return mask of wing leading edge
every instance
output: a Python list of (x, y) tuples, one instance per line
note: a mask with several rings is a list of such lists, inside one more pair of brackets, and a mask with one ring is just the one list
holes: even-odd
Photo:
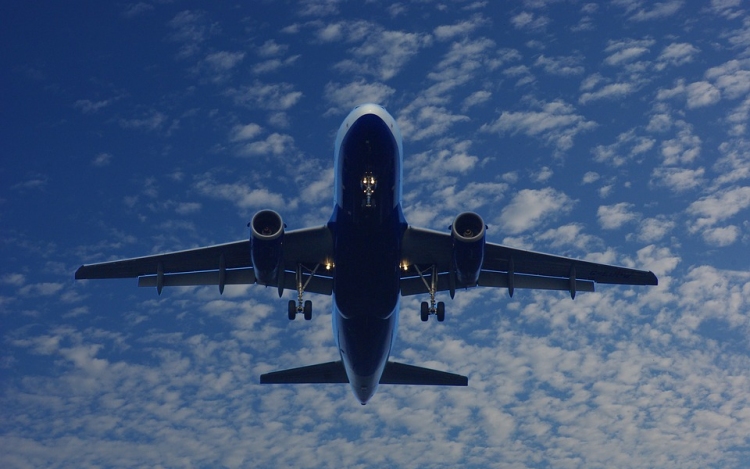
[[(653, 272), (597, 263), (559, 256), (512, 248), (498, 244), (486, 243), (484, 257), (477, 285), (455, 285), (459, 288), (478, 286), (486, 286), (506, 288), (523, 288), (571, 291), (572, 296), (577, 291), (594, 291), (594, 283), (632, 285), (657, 285), (658, 281)], [(402, 256), (408, 265), (417, 265), (423, 268), (433, 266), (437, 271), (437, 291), (446, 291), (451, 289), (450, 277), (453, 266), (453, 240), (450, 234), (419, 228), (409, 227), (404, 234), (402, 244)], [(428, 293), (428, 287), (421, 277), (415, 276), (413, 272), (407, 271), (402, 274), (401, 289), (403, 296)]]

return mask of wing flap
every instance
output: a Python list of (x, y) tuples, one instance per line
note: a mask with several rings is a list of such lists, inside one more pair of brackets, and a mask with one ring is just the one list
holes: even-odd
[[(513, 283), (515, 289), (532, 289), (566, 291), (570, 290), (570, 278), (548, 277), (515, 273)], [(478, 280), (478, 286), (502, 288), (508, 288), (508, 273), (482, 270)], [(408, 296), (429, 293), (428, 289), (420, 277), (407, 277), (401, 279), (401, 296)], [(576, 292), (591, 292), (595, 291), (594, 281), (576, 279)], [(443, 273), (438, 275), (437, 284), (437, 291), (450, 291), (449, 274)], [(463, 285), (456, 288), (465, 288)]]
[[(305, 286), (303, 291), (331, 296), (332, 293), (333, 283), (333, 277), (314, 275), (311, 279), (309, 273), (304, 273), (302, 277), (302, 284)], [(296, 274), (292, 272), (285, 272), (283, 285), (284, 284), (284, 289), (297, 290), (296, 279)]]
[(511, 258), (515, 272), (533, 275), (566, 278), (570, 276), (571, 269), (575, 269), (576, 279), (590, 280), (598, 283), (632, 285), (657, 285), (658, 281), (653, 272), (591, 262), (543, 253), (512, 248), (501, 245), (488, 243), (485, 252), (485, 257), (482, 268), (487, 270), (498, 271), (508, 271)]
[(75, 279), (132, 278), (147, 275), (156, 274), (161, 263), (163, 273), (176, 273), (215, 270), (220, 269), (220, 258), (224, 257), (225, 269), (251, 267), (250, 252), (250, 240), (243, 240), (234, 242), (192, 249), (168, 253), (100, 263), (81, 266), (76, 272)]
[[(553, 277), (546, 277), (522, 274), (514, 274), (514, 278), (513, 282), (514, 288), (568, 291), (570, 290), (570, 279), (566, 279)], [(504, 272), (482, 271), (479, 276), (478, 285), (490, 287), (507, 288), (509, 285), (508, 278), (508, 274)], [(587, 280), (575, 280), (576, 284), (575, 292), (595, 292), (594, 282)]]
[[(195, 272), (171, 274), (164, 274), (163, 279), (163, 286), (194, 286), (219, 285), (220, 281), (220, 274), (218, 270), (212, 271)], [(252, 268), (228, 270), (225, 273), (225, 285), (255, 284), (255, 276)], [(156, 287), (158, 280), (157, 275), (138, 276), (138, 287)]]

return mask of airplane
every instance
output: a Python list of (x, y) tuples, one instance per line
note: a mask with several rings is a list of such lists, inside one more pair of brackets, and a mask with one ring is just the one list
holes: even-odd
[(279, 298), (287, 288), (296, 292), (298, 296), (288, 302), (288, 320), (302, 315), (306, 321), (312, 319), (312, 302), (304, 298), (305, 293), (331, 295), (334, 339), (339, 356), (336, 361), (261, 374), (260, 384), (347, 383), (362, 406), (372, 398), (379, 384), (468, 386), (467, 376), (390, 361), (399, 322), (401, 296), (428, 295), (430, 300), (420, 302), (420, 319), (427, 322), (432, 315), (441, 323), (445, 318), (445, 302), (436, 300), (437, 292), (447, 292), (452, 299), (458, 290), (480, 286), (506, 289), (512, 298), (515, 289), (566, 290), (574, 300), (577, 293), (594, 291), (594, 284), (657, 285), (658, 281), (653, 272), (584, 261), (485, 242), (487, 226), (481, 216), (471, 211), (457, 214), (448, 233), (409, 226), (402, 211), (403, 138), (395, 120), (383, 107), (370, 103), (356, 106), (343, 121), (337, 133), (334, 150), (335, 175), (333, 213), (326, 225), (289, 231), (278, 212), (261, 209), (251, 218), (249, 239), (193, 249), (81, 266), (75, 273), (75, 279), (138, 278), (138, 286), (155, 288), (160, 295), (164, 287), (179, 286), (217, 285), (220, 295), (226, 285), (255, 284), (278, 288)]

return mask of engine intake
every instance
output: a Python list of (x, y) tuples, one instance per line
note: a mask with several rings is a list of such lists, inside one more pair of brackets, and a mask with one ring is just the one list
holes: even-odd
[(282, 248), (285, 226), (280, 215), (273, 210), (263, 210), (256, 213), (249, 224), (251, 228), (251, 257), (256, 280), (259, 284), (268, 285), (279, 285), (279, 274), (282, 270), (283, 252)]
[(478, 214), (471, 212), (463, 212), (456, 217), (451, 228), (451, 233), (453, 240), (453, 259), (457, 283), (461, 286), (473, 286), (477, 284), (484, 256), (485, 240), (486, 231), (484, 221)]

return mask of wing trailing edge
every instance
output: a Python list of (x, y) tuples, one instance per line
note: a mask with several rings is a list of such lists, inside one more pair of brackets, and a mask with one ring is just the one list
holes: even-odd
[[(388, 361), (380, 380), (379, 384), (454, 386), (468, 386), (468, 377), (448, 372)], [(325, 363), (268, 373), (261, 375), (260, 384), (326, 384), (349, 383), (343, 363), (339, 361)]]

